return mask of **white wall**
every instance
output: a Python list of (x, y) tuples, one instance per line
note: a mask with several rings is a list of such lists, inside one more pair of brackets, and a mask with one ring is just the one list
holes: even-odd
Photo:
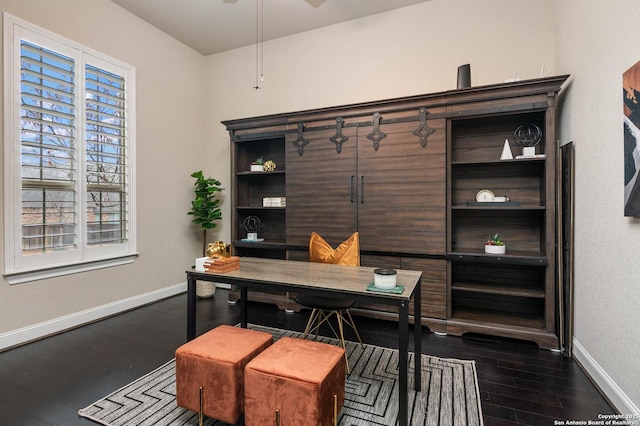
[[(202, 56), (132, 15), (108, 0), (0, 0), (0, 11), (6, 12), (135, 66), (137, 74), (137, 189), (138, 257), (133, 264), (34, 282), (10, 285), (0, 277), (0, 348), (20, 339), (34, 337), (100, 315), (185, 289), (185, 271), (201, 251), (201, 234), (194, 230), (186, 213), (190, 207), (193, 181), (189, 174), (200, 167), (209, 172), (209, 163), (201, 151), (210, 144), (206, 136), (206, 125), (205, 62)], [(0, 259), (4, 259), (4, 240), (0, 244)]]
[[(256, 48), (252, 46), (209, 56), (207, 60), (211, 109), (210, 131), (215, 144), (209, 145), (209, 157), (228, 157), (228, 147), (217, 144), (228, 144), (229, 139), (221, 120), (317, 108), (456, 89), (458, 65), (470, 63), (472, 85), (481, 85), (498, 83), (517, 75), (522, 79), (539, 77), (543, 63), (548, 76), (554, 74), (555, 17), (552, 0), (531, 1), (523, 0), (433, 0), (424, 3), (267, 42), (264, 46), (264, 81), (260, 90), (255, 90)], [(527, 28), (536, 28), (536, 36), (532, 37), (530, 31), (523, 31), (522, 16), (527, 17)], [(220, 174), (229, 175), (229, 161), (221, 166)], [(230, 239), (230, 229), (224, 229), (224, 238)], [(268, 17), (264, 28), (268, 35)]]
[(560, 132), (562, 142), (574, 141), (576, 153), (575, 192), (575, 356), (591, 370), (591, 374), (623, 413), (640, 412), (640, 220), (624, 217), (622, 73), (640, 59), (637, 23), (640, 19), (640, 11), (636, 0), (617, 0), (606, 4), (576, 0), (557, 1), (557, 23), (556, 68), (559, 73), (569, 73), (573, 76), (564, 101)]

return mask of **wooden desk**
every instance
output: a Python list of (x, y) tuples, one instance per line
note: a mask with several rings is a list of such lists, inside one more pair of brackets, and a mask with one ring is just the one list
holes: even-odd
[(241, 291), (241, 327), (247, 327), (247, 293), (248, 289), (302, 292), (372, 303), (377, 303), (397, 306), (399, 315), (399, 414), (398, 418), (400, 426), (408, 425), (408, 366), (409, 306), (412, 298), (414, 305), (414, 370), (414, 390), (421, 391), (421, 283), (422, 271), (397, 270), (397, 284), (404, 286), (404, 293), (396, 294), (366, 291), (366, 287), (374, 280), (373, 268), (336, 265), (296, 261), (243, 257), (240, 261), (240, 270), (224, 273), (218, 273), (187, 271), (188, 290), (187, 323), (187, 341), (196, 338), (196, 280), (201, 280), (237, 285)]

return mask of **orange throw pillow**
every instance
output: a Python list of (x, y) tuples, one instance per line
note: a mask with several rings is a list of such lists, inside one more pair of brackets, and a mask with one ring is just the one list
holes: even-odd
[(321, 236), (314, 232), (312, 232), (309, 245), (310, 261), (314, 262), (356, 266), (360, 266), (360, 261), (359, 238), (357, 231), (350, 237), (339, 245), (336, 249), (333, 249)]

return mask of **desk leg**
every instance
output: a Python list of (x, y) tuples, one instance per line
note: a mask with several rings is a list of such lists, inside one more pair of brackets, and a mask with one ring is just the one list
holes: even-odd
[(421, 280), (418, 281), (414, 294), (414, 368), (414, 391), (421, 391), (421, 348), (422, 334), (421, 311)]
[(399, 407), (398, 422), (399, 426), (406, 426), (408, 423), (408, 327), (409, 303), (405, 301), (402, 301), (399, 308), (399, 375), (398, 379), (399, 389)]
[(248, 290), (246, 286), (242, 286), (240, 289), (240, 296), (241, 318), (241, 327), (243, 328), (247, 328), (247, 306)]
[(196, 336), (196, 280), (188, 272), (187, 277), (188, 286), (187, 297), (188, 297), (187, 304), (187, 341), (193, 340)]

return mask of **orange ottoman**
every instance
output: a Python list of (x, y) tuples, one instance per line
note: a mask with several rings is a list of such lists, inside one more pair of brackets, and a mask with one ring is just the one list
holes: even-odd
[(200, 413), (200, 387), (202, 387), (202, 411), (206, 416), (232, 424), (236, 423), (244, 409), (244, 369), (248, 362), (272, 344), (272, 335), (268, 333), (225, 325), (221, 325), (176, 349), (176, 395), (177, 405)]
[(245, 369), (245, 426), (273, 425), (278, 416), (280, 426), (334, 425), (334, 408), (336, 417), (344, 402), (345, 384), (345, 353), (341, 347), (297, 338), (282, 337), (250, 362)]

